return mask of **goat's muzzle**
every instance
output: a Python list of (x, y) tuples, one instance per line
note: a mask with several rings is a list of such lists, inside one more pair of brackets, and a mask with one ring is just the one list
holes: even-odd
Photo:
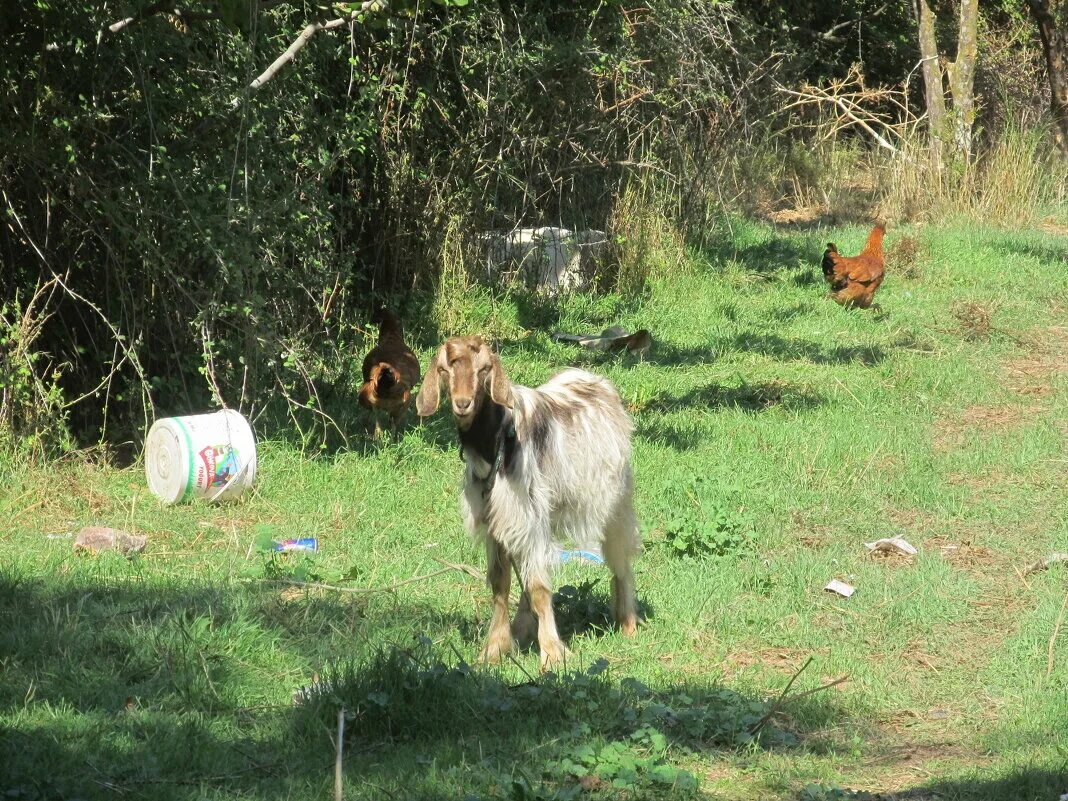
[(458, 424), (461, 428), (465, 428), (470, 425), (475, 409), (475, 405), (472, 398), (454, 398), (452, 400), (452, 410)]

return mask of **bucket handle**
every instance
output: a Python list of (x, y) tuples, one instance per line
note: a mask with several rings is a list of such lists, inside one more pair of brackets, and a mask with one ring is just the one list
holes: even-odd
[(213, 495), (207, 499), (209, 503), (218, 499), (232, 484), (235, 481), (244, 474), (251, 463), (250, 461), (246, 461), (244, 465), (228, 479), (224, 485)]

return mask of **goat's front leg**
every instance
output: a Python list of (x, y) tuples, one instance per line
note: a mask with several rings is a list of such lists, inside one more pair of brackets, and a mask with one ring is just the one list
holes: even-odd
[(506, 550), (492, 538), (488, 538), (487, 543), (488, 566), (487, 571), (487, 581), (492, 590), (494, 608), (487, 643), (479, 657), (481, 663), (497, 663), (510, 653), (513, 645), (509, 619), (509, 608), (508, 603), (511, 580), (510, 557)]
[(541, 579), (534, 578), (527, 581), (526, 591), (529, 596), (531, 605), (538, 620), (538, 641), (541, 654), (541, 670), (546, 671), (563, 664), (571, 655), (561, 639), (556, 626), (552, 603), (552, 592)]

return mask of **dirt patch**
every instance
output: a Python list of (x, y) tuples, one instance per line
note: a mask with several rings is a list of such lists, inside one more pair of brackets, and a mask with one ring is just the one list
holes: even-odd
[(965, 408), (960, 417), (960, 422), (967, 427), (974, 428), (984, 432), (1014, 427), (1021, 422), (1021, 418), (1034, 411), (1040, 410), (1041, 407), (1019, 407), (1011, 405), (993, 406), (976, 405)]
[[(933, 760), (956, 759), (965, 759), (971, 764), (980, 761), (989, 761), (989, 756), (959, 743), (940, 741), (932, 742), (898, 742), (887, 746), (865, 763), (869, 766), (883, 766), (905, 762), (921, 763)], [(891, 738), (897, 740), (900, 735), (896, 733)]]
[(1068, 373), (1068, 326), (1050, 326), (1029, 332), (1025, 340), (1028, 346), (1028, 354), (1005, 363), (1003, 383), (1010, 391), (1025, 396), (1044, 397), (1055, 393), (1054, 382)]
[(832, 527), (812, 522), (804, 513), (795, 509), (790, 512), (791, 521), (800, 533), (796, 543), (806, 548), (816, 550), (828, 547)]
[(1044, 485), (1038, 480), (1021, 475), (1009, 473), (999, 468), (992, 468), (979, 473), (959, 472), (952, 472), (946, 475), (945, 481), (949, 485), (963, 488), (974, 494), (981, 493), (988, 498), (995, 496), (1004, 496), (1015, 490), (1026, 487), (1041, 489)]
[(939, 527), (938, 518), (928, 513), (914, 509), (894, 507), (886, 511), (886, 515), (896, 528), (902, 529), (906, 532), (923, 533)]
[(977, 433), (989, 435), (1008, 431), (1022, 424), (1032, 417), (1045, 411), (1046, 407), (1036, 404), (1024, 405), (1002, 404), (1000, 405), (975, 405), (967, 407), (954, 416), (947, 416), (936, 422), (933, 443), (935, 451), (945, 451), (959, 446)]
[(926, 642), (914, 639), (910, 641), (902, 653), (902, 657), (909, 663), (923, 670), (928, 670), (938, 673), (945, 667), (945, 659), (940, 655), (930, 653)]
[(927, 737), (919, 738), (913, 729), (917, 724), (931, 722), (930, 710), (919, 711), (904, 710), (885, 720), (870, 738), (871, 749), (862, 764), (867, 774), (860, 782), (850, 782), (851, 789), (874, 794), (862, 797), (890, 801), (904, 796), (897, 795), (916, 785), (918, 779), (924, 781), (940, 772), (937, 764), (951, 761), (971, 766), (985, 765), (992, 761), (990, 754), (961, 743), (941, 732), (931, 732)]
[(721, 666), (726, 676), (733, 677), (746, 670), (755, 667), (767, 668), (786, 675), (794, 675), (809, 657), (827, 653), (826, 649), (808, 649), (777, 647), (767, 648), (754, 647), (750, 649), (736, 650), (731, 652), (724, 658)]
[(976, 569), (1007, 568), (1010, 562), (1004, 555), (982, 545), (976, 545), (967, 539), (951, 539), (944, 537), (933, 537), (923, 542), (923, 550), (929, 552), (938, 551), (944, 560), (954, 566), (972, 570)]

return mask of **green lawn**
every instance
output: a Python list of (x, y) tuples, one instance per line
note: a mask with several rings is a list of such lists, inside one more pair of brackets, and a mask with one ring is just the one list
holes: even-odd
[[(142, 471), (98, 467), (79, 457), (25, 470), (6, 469), (0, 508), (0, 793), (9, 798), (331, 799), (337, 709), (350, 710), (344, 769), (346, 798), (620, 798), (827, 799), (848, 797), (1054, 799), (1068, 790), (1068, 619), (1051, 642), (1068, 588), (1066, 565), (1023, 576), (1026, 565), (1068, 547), (1068, 238), (1047, 232), (1012, 233), (970, 226), (890, 231), (890, 247), (907, 234), (920, 244), (914, 259), (891, 262), (878, 313), (846, 312), (824, 298), (817, 266), (824, 241), (855, 253), (866, 229), (787, 231), (749, 224), (635, 301), (579, 295), (555, 307), (523, 297), (476, 295), (470, 301), (471, 327), (496, 337), (512, 380), (534, 385), (569, 363), (605, 373), (616, 383), (635, 418), (636, 499), (646, 548), (636, 567), (646, 622), (632, 640), (604, 628), (609, 581), (597, 566), (567, 564), (558, 574), (558, 615), (575, 657), (572, 673), (538, 678), (534, 652), (499, 670), (470, 669), (487, 626), (491, 599), (482, 581), (451, 570), (381, 593), (344, 593), (277, 583), (293, 576), (349, 587), (378, 588), (443, 569), (442, 561), (483, 567), (484, 556), (462, 531), (456, 503), (462, 463), (444, 414), (379, 447), (354, 436), (354, 449), (312, 461), (281, 441), (261, 442), (257, 491), (239, 505), (161, 507), (146, 490)], [(586, 354), (549, 340), (550, 330), (592, 331), (613, 323), (651, 328), (658, 344), (645, 362)], [(150, 544), (141, 558), (74, 556), (66, 533), (91, 523), (146, 532)], [(321, 552), (312, 559), (271, 561), (255, 545), (269, 537), (318, 536)], [(899, 534), (920, 549), (913, 559), (871, 557), (862, 543)], [(318, 673), (326, 690), (295, 708), (292, 693)], [(821, 590), (834, 577), (858, 587), (850, 600)], [(678, 555), (687, 536), (713, 553), (696, 559)], [(781, 706), (774, 701), (811, 656)], [(844, 675), (844, 683), (793, 699)]]

